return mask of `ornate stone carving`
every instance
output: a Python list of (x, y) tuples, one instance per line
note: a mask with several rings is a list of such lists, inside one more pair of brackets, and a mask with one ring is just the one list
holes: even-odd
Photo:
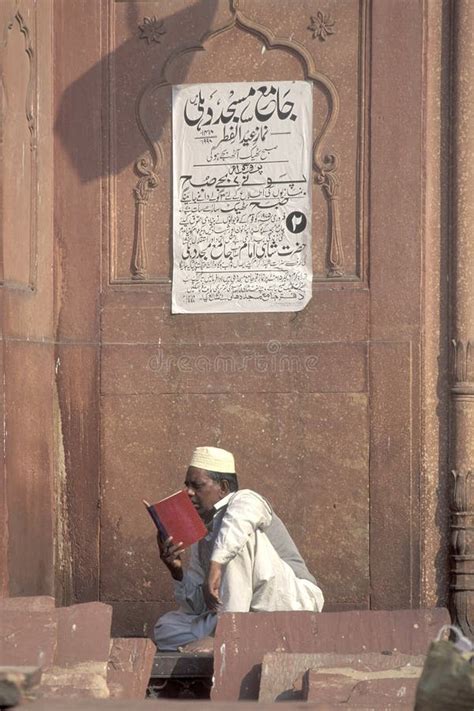
[(473, 470), (468, 466), (472, 460), (472, 408), (474, 404), (473, 342), (452, 339), (452, 385), (451, 389), (452, 407), (452, 423), (451, 460), (458, 468), (452, 470), (453, 482), (451, 525), (451, 557), (452, 561), (450, 590), (451, 594), (450, 605), (453, 618), (466, 634), (474, 638), (474, 485)]
[(327, 37), (335, 33), (335, 29), (334, 28), (335, 22), (329, 14), (325, 15), (321, 11), (317, 11), (316, 16), (317, 17), (311, 16), (311, 22), (308, 28), (312, 33), (314, 39), (318, 38), (321, 41), (325, 41)]
[(329, 211), (329, 228), (330, 232), (328, 262), (329, 268), (327, 273), (329, 277), (340, 277), (344, 275), (344, 255), (341, 236), (339, 209), (338, 201), (339, 199), (339, 182), (336, 173), (337, 157), (333, 155), (324, 157), (328, 161), (325, 166), (316, 165), (316, 182), (322, 186), (328, 201)]
[(145, 39), (148, 45), (152, 42), (159, 43), (161, 42), (161, 36), (165, 34), (166, 30), (164, 27), (164, 22), (157, 19), (156, 16), (151, 17), (144, 17), (143, 24), (139, 26), (140, 35), (138, 39)]
[[(37, 255), (37, 204), (38, 200), (37, 169), (37, 113), (36, 106), (38, 98), (37, 93), (37, 59), (34, 48), (34, 43), (36, 39), (36, 10), (32, 10), (27, 23), (23, 15), (18, 9), (18, 3), (15, 3), (15, 8), (5, 24), (0, 49), (1, 53), (9, 51), (9, 34), (14, 31), (19, 31), (23, 37), (23, 45), (28, 63), (28, 77), (26, 85), (24, 101), (24, 113), (29, 133), (29, 145), (30, 153), (29, 162), (30, 168), (29, 189), (26, 198), (30, 204), (30, 218), (27, 253), (26, 248), (23, 263), (29, 262), (29, 274), (27, 278), (18, 280), (14, 277), (11, 281), (7, 274), (2, 276), (0, 283), (4, 283), (13, 288), (27, 288), (34, 289), (36, 285)], [(0, 70), (0, 81), (2, 94), (0, 122), (11, 120), (2, 114), (6, 110), (5, 91), (5, 84), (16, 80), (11, 76), (3, 76)], [(21, 173), (20, 171), (16, 179), (18, 180)], [(3, 60), (0, 56), (0, 66)], [(12, 120), (19, 121), (18, 117)], [(21, 60), (17, 56), (16, 61)]]
[(474, 72), (474, 3), (470, 0), (458, 0), (451, 5), (453, 34), (452, 99), (452, 144), (451, 148), (453, 181), (451, 187), (452, 209), (452, 256), (451, 264), (452, 308), (452, 368), (450, 442), (450, 468), (455, 475), (453, 503), (452, 537), (452, 554), (451, 607), (454, 619), (469, 636), (474, 637), (474, 492), (471, 481), (474, 468), (474, 394), (473, 331), (474, 295), (472, 287), (474, 280), (474, 243), (471, 236), (474, 226), (474, 210), (471, 196), (474, 190), (474, 173), (472, 169), (472, 142), (474, 134), (474, 86), (465, 79)]
[(452, 339), (453, 354), (452, 363), (453, 386), (452, 390), (453, 394), (464, 395), (470, 395), (474, 396), (474, 341), (470, 340), (464, 341)]
[(135, 164), (135, 169), (140, 177), (134, 191), (136, 211), (135, 218), (135, 236), (132, 254), (131, 265), (131, 274), (133, 279), (139, 281), (147, 279), (147, 259), (145, 233), (145, 213), (151, 190), (152, 190), (158, 185), (158, 177), (154, 170), (156, 166), (150, 158), (149, 153), (145, 153)]
[(462, 471), (453, 470), (454, 486), (452, 509), (451, 535), (452, 561), (451, 605), (453, 616), (461, 626), (463, 630), (473, 637), (474, 633), (473, 625), (474, 601), (473, 597), (474, 581), (474, 498), (472, 470)]
[[(453, 504), (452, 509), (456, 516), (465, 514), (474, 515), (474, 510), (470, 512), (470, 505), (474, 491), (472, 489), (472, 470), (464, 471), (457, 471), (453, 470), (452, 473), (454, 480)], [(467, 551), (464, 546), (459, 552), (464, 553)], [(465, 546), (465, 540), (461, 545)], [(461, 542), (455, 544), (460, 546)]]
[[(147, 127), (144, 108), (145, 102), (153, 93), (170, 85), (167, 76), (169, 68), (181, 55), (206, 50), (206, 44), (214, 38), (236, 27), (258, 38), (268, 50), (285, 50), (298, 57), (304, 68), (304, 77), (320, 88), (326, 98), (328, 107), (325, 121), (313, 145), (313, 168), (315, 172), (315, 180), (321, 187), (328, 204), (329, 215), (328, 256), (327, 275), (332, 278), (344, 276), (344, 256), (340, 223), (338, 192), (339, 185), (337, 156), (333, 154), (323, 154), (323, 147), (326, 139), (334, 127), (339, 111), (339, 98), (336, 88), (329, 78), (317, 70), (312, 56), (304, 46), (295, 40), (288, 40), (275, 36), (270, 29), (250, 19), (240, 11), (238, 0), (231, 0), (232, 19), (226, 25), (204, 36), (199, 45), (185, 47), (172, 53), (166, 62), (160, 79), (149, 83), (142, 91), (137, 99), (136, 113), (138, 126), (149, 148), (147, 154), (141, 156), (134, 167), (140, 178), (135, 189), (137, 212), (131, 271), (133, 279), (146, 280), (146, 249), (145, 216), (150, 190), (157, 186), (159, 173), (158, 160), (162, 155), (162, 148), (152, 140), (152, 130)], [(137, 195), (142, 195), (143, 189), (147, 195), (138, 201)], [(144, 174), (142, 171), (144, 164), (146, 169)]]
[(24, 21), (23, 17), (20, 12), (17, 12), (15, 18), (19, 26), (20, 32), (23, 34), (25, 42), (25, 50), (30, 62), (30, 74), (25, 103), (25, 112), (30, 134), (30, 147), (32, 151), (36, 148), (36, 121), (34, 101), (35, 91), (35, 74), (33, 64), (34, 52), (29, 30)]

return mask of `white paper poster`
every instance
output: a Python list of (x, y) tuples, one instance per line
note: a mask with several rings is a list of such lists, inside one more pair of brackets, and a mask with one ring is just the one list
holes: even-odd
[(312, 85), (304, 81), (182, 85), (173, 87), (173, 272), (172, 313), (300, 311), (311, 298), (312, 273), (311, 252), (311, 203)]

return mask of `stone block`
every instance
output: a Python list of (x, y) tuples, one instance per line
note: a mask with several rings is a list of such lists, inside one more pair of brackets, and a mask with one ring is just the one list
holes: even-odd
[(307, 675), (307, 694), (306, 701), (319, 704), (325, 703), (346, 708), (381, 709), (385, 710), (394, 709), (405, 709), (410, 711), (414, 708), (416, 689), (421, 670), (407, 667), (380, 672), (358, 672), (350, 668), (342, 668), (332, 673), (325, 670), (308, 670)]
[(58, 621), (58, 630), (57, 647), (55, 657), (55, 667), (66, 667), (82, 663), (95, 662), (107, 663), (109, 657), (112, 610), (111, 606), (98, 602), (90, 602), (57, 609)]
[[(39, 700), (31, 707), (31, 711), (242, 711), (242, 704), (239, 702), (220, 704), (204, 700), (177, 700), (160, 698), (158, 699), (134, 700), (109, 700), (105, 702), (101, 699), (78, 700), (74, 699), (51, 699)], [(335, 706), (326, 704), (305, 704), (281, 703), (276, 708), (274, 704), (260, 704), (256, 702), (247, 702), (244, 707), (245, 711), (295, 711), (312, 710), (323, 711), (334, 711)], [(351, 711), (352, 707), (346, 707), (345, 711)]]
[(0, 626), (2, 633), (0, 640), (0, 664), (9, 666), (22, 665), (43, 667), (53, 665), (55, 656), (57, 633), (57, 619), (53, 597), (33, 597), (4, 598), (0, 600)]
[[(114, 600), (120, 588), (122, 602), (114, 603), (114, 636), (150, 636), (157, 616), (174, 607), (171, 576), (162, 575), (152, 525), (140, 500), (127, 502), (117, 493), (129, 487), (130, 471), (134, 471), (136, 489), (151, 497), (160, 492), (153, 501), (176, 490), (166, 471), (185, 471), (188, 463), (182, 449), (176, 449), (172, 434), (177, 427), (186, 443), (202, 439), (202, 418), (207, 417), (212, 429), (232, 433), (236, 461), (245, 462), (245, 481), (267, 496), (276, 512), (284, 520), (310, 571), (320, 578), (326, 596), (332, 603), (366, 607), (369, 592), (368, 543), (368, 464), (367, 395), (363, 393), (314, 393), (305, 392), (261, 393), (244, 393), (237, 398), (230, 394), (194, 396), (181, 394), (178, 402), (175, 396), (151, 394), (139, 402), (127, 395), (103, 396), (102, 458), (105, 478), (101, 513), (103, 549), (107, 551), (101, 566), (101, 587), (103, 599)], [(298, 443), (295, 451), (284, 446), (278, 456), (278, 468), (286, 473), (284, 480), (275, 479), (271, 463), (275, 459), (275, 441)], [(323, 540), (338, 540), (337, 550), (320, 545)], [(275, 410), (286, 413), (285, 426), (274, 416)], [(259, 432), (258, 438), (249, 443), (248, 430)], [(156, 452), (150, 449), (149, 442), (161, 442)], [(189, 414), (184, 424), (182, 416), (183, 409)], [(318, 482), (316, 498), (314, 494), (315, 476)], [(325, 511), (335, 512), (327, 517), (321, 514)], [(316, 470), (325, 473), (320, 478)]]
[(93, 602), (61, 608), (54, 608), (54, 598), (44, 597), (10, 598), (0, 600), (0, 616), (2, 635), (0, 642), (0, 664), (11, 665), (34, 665), (44, 669), (38, 696), (42, 698), (109, 698), (109, 691), (107, 685), (107, 666), (109, 657), (112, 608), (102, 603)]
[(52, 496), (53, 480), (53, 425), (51, 409), (54, 378), (54, 343), (16, 340), (12, 338), (5, 341), (5, 411), (7, 434), (5, 438), (5, 464), (8, 475), (6, 483), (8, 502), (8, 546), (9, 594), (13, 596), (31, 594), (50, 595), (54, 590), (54, 531), (55, 527)]
[(389, 611), (355, 611), (335, 613), (287, 612), (257, 613), (225, 613), (220, 616), (216, 632), (214, 668), (215, 680), (211, 698), (216, 701), (229, 701), (258, 698), (263, 655), (268, 652), (281, 652), (357, 654), (369, 652), (420, 655), (425, 654), (430, 642), (435, 638), (441, 626), (449, 622), (449, 614), (445, 608), (432, 609)]
[(107, 662), (90, 661), (64, 667), (51, 667), (44, 670), (40, 687), (37, 696), (42, 699), (58, 698), (67, 699), (107, 699), (110, 695), (106, 680), (107, 672)]
[(107, 673), (107, 681), (111, 698), (124, 699), (136, 699), (145, 698), (146, 691), (151, 674), (156, 648), (155, 644), (149, 639), (143, 638), (118, 638), (112, 640)]
[(40, 612), (55, 610), (55, 599), (51, 596), (23, 596), (21, 597), (10, 597), (0, 598), (0, 614), (15, 611), (19, 611)]
[(92, 602), (57, 609), (57, 643), (54, 664), (44, 669), (40, 692), (42, 698), (100, 699), (109, 698), (109, 691), (107, 683), (107, 670), (110, 648), (110, 636), (112, 613), (111, 606), (97, 602)]
[[(423, 667), (425, 657), (421, 655), (389, 654), (372, 653), (352, 654), (320, 653), (312, 654), (270, 653), (263, 656), (259, 696), (259, 701), (264, 702), (307, 700), (310, 696), (315, 701), (319, 700), (308, 685), (309, 678), (313, 679), (313, 686), (319, 684), (314, 674), (325, 675), (340, 675), (339, 686), (343, 687), (343, 682), (346, 677), (353, 685), (375, 673), (374, 679), (401, 678), (412, 681), (414, 689)], [(328, 682), (328, 688), (332, 687)]]
[(203, 652), (188, 652), (184, 653), (176, 652), (156, 652), (151, 675), (155, 679), (180, 678), (188, 679), (193, 678), (202, 679), (213, 677), (213, 653)]

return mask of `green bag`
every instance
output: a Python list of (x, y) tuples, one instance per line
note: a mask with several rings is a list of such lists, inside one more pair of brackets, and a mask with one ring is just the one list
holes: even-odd
[[(474, 711), (474, 662), (474, 649), (470, 640), (463, 636), (459, 630), (452, 626), (444, 626), (440, 632), (437, 640), (431, 644), (417, 688), (416, 695), (415, 711)], [(457, 638), (457, 641), (442, 640), (441, 636), (446, 629), (452, 630)]]

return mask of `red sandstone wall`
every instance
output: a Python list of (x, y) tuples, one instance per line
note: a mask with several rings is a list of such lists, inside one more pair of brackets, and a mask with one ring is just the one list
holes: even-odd
[[(152, 531), (140, 499), (168, 494), (180, 486), (192, 446), (209, 442), (234, 450), (243, 484), (268, 494), (324, 587), (330, 609), (409, 607), (445, 599), (446, 563), (436, 552), (446, 530), (445, 476), (446, 400), (439, 374), (446, 368), (446, 350), (433, 341), (427, 355), (424, 332), (444, 334), (446, 315), (432, 308), (426, 321), (426, 304), (439, 304), (444, 254), (432, 234), (425, 240), (426, 198), (425, 156), (440, 146), (439, 133), (425, 140), (427, 23), (422, 4), (407, 0), (328, 0), (323, 9), (313, 0), (240, 0), (237, 18), (226, 0), (164, 0), (160, 3), (69, 0), (37, 3), (21, 0), (21, 13), (37, 50), (30, 60), (18, 18), (4, 53), (18, 69), (13, 86), (24, 95), (32, 75), (38, 104), (37, 147), (32, 152), (27, 114), (3, 143), (12, 153), (2, 177), (3, 210), (0, 367), (4, 377), (0, 411), (5, 430), (0, 489), (0, 568), (5, 572), (0, 591), (15, 594), (55, 592), (59, 601), (98, 599), (114, 603), (116, 631), (146, 634), (154, 617), (172, 605), (171, 587), (157, 560)], [(168, 83), (261, 79), (300, 79), (315, 75), (314, 123), (317, 130), (331, 114), (336, 121), (323, 150), (337, 156), (338, 205), (344, 256), (337, 277), (330, 275), (331, 226), (323, 172), (315, 170), (313, 205), (314, 297), (301, 314), (181, 316), (170, 315), (170, 89), (155, 91), (163, 66), (174, 52)], [(145, 243), (148, 259), (143, 280), (132, 279), (137, 237), (134, 194), (140, 157), (148, 155), (149, 141), (160, 142), (164, 157), (157, 188), (150, 191), (146, 210)], [(237, 364), (250, 355), (269, 357), (269, 343), (283, 356), (317, 359), (318, 367), (310, 372), (260, 372), (252, 366), (231, 375), (211, 366), (216, 354)], [(211, 368), (182, 371), (173, 365), (180, 355), (204, 357)], [(159, 42), (145, 40), (141, 27), (153, 15), (166, 29)], [(321, 10), (334, 32), (321, 40), (314, 19)], [(328, 104), (323, 77), (335, 86), (338, 101)], [(430, 165), (431, 199), (436, 202), (437, 166)], [(15, 158), (24, 149), (34, 159), (20, 169)], [(430, 245), (430, 281), (425, 280), (426, 245)], [(3, 3), (0, 18), (6, 24), (13, 3)], [(143, 134), (137, 122), (137, 110), (150, 128)], [(181, 49), (202, 44), (203, 50), (183, 53)], [(17, 182), (25, 205), (18, 208)], [(430, 401), (431, 420), (421, 412)], [(4, 68), (1, 81), (13, 85)], [(431, 470), (426, 473), (427, 441)]]
[(2, 267), (0, 292), (1, 314), (1, 383), (2, 449), (0, 497), (1, 532), (0, 543), (0, 594), (21, 595), (54, 593), (54, 528), (55, 524), (53, 414), (55, 348), (54, 343), (53, 298), (52, 145), (52, 90), (51, 3), (43, 2), (39, 8), (30, 0), (15, 3), (7, 1), (0, 6), (0, 24), (4, 43), (0, 49), (0, 74), (2, 86), (2, 137), (1, 186)]

